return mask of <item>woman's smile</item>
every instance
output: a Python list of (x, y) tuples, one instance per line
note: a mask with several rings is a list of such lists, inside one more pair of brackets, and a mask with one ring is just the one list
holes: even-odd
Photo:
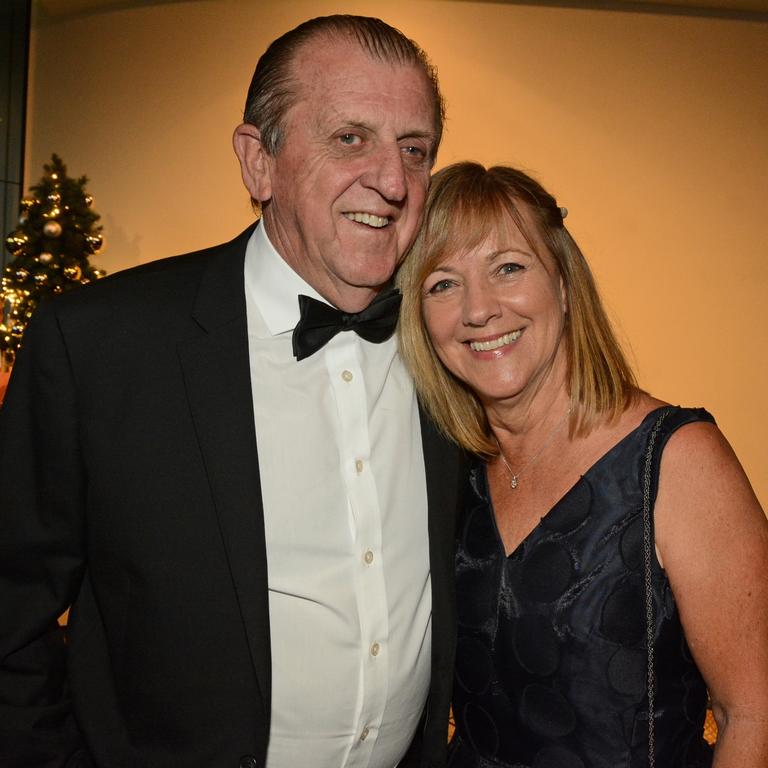
[(511, 344), (519, 339), (523, 332), (522, 328), (517, 330), (510, 332), (488, 340), (476, 340), (467, 342), (471, 349), (476, 352), (485, 352), (499, 349), (503, 347)]

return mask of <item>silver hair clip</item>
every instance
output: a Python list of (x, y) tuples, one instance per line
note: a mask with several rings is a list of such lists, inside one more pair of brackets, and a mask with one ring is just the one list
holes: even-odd
[(568, 215), (568, 209), (565, 207), (561, 207), (559, 208), (560, 214), (562, 219), (565, 219)]

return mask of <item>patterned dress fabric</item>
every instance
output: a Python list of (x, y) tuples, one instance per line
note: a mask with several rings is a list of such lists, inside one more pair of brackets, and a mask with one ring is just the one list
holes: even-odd
[[(450, 768), (645, 768), (648, 764), (647, 664), (642, 509), (642, 477), (649, 434), (663, 408), (648, 414), (643, 423), (602, 456), (552, 508), (512, 554), (507, 557), (494, 518), (484, 464), (473, 466), (468, 504), (460, 525), (457, 555), (458, 642), (453, 705), (456, 727), (449, 758)], [(652, 559), (652, 587), (655, 622), (656, 711), (655, 718), (656, 765), (660, 768), (704, 768), (711, 765), (711, 750), (702, 737), (707, 699), (706, 687), (687, 647), (670, 583), (654, 555)], [(704, 409), (670, 408), (657, 439), (654, 486), (663, 445), (676, 428), (693, 421), (715, 421)]]

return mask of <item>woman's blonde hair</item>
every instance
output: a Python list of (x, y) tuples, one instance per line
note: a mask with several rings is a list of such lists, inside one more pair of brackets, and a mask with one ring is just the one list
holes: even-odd
[(550, 253), (563, 282), (567, 308), (565, 334), (571, 413), (570, 433), (587, 434), (600, 417), (614, 418), (626, 408), (637, 389), (636, 381), (610, 325), (592, 275), (583, 254), (563, 224), (563, 212), (554, 199), (538, 182), (519, 170), (499, 165), (488, 169), (474, 162), (463, 162), (446, 167), (434, 175), (425, 208), (423, 225), (395, 279), (403, 297), (398, 329), (401, 353), (413, 375), (421, 401), (440, 429), (464, 448), (487, 459), (498, 454), (498, 445), (492, 437), (484, 409), (472, 391), (442, 365), (426, 331), (422, 313), (423, 281), (450, 254), (466, 253), (513, 221), (536, 254), (536, 239), (532, 237), (531, 224)]

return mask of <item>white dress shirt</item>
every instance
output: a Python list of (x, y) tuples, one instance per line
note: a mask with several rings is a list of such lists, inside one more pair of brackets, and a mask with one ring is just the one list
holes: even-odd
[(395, 338), (378, 345), (365, 342), (353, 332), (341, 332), (321, 350), (298, 363), (292, 353), (292, 331), (299, 318), (298, 294), (323, 299), (282, 260), (260, 223), (247, 245), (245, 269), (250, 365), (267, 547), (272, 660), (272, 713), (267, 768), (393, 768), (403, 756), (413, 736), (426, 699), (430, 677), (431, 609), (425, 477), (417, 404), (413, 385), (397, 354)]

